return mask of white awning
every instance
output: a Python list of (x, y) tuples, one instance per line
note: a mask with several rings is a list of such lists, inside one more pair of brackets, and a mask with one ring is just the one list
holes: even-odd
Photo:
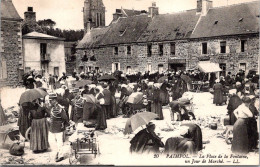
[(207, 73), (218, 72), (222, 71), (221, 68), (220, 68), (218, 63), (213, 63), (209, 61), (201, 61), (198, 63), (198, 67), (200, 71)]

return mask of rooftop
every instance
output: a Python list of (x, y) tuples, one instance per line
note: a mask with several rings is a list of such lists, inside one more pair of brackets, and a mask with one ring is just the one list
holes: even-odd
[(1, 19), (6, 20), (22, 21), (22, 19), (19, 15), (11, 0), (1, 0), (1, 6), (0, 4), (1, 10)]
[(244, 3), (233, 5), (215, 8), (209, 9), (209, 10), (206, 16), (201, 17), (201, 18), (196, 27), (192, 35), (191, 34), (191, 38), (195, 38), (212, 37), (218, 36), (235, 35), (239, 34), (258, 33), (259, 31), (259, 18), (260, 2), (258, 1), (253, 1), (255, 2)]
[(143, 42), (162, 41), (173, 40), (184, 39), (189, 38), (195, 26), (199, 19), (200, 15), (196, 15), (196, 9), (192, 10), (190, 10), (172, 14), (163, 14), (154, 16), (154, 17), (151, 22), (147, 28), (138, 40), (138, 42)]
[(53, 36), (52, 36), (45, 34), (37, 32), (33, 31), (35, 32), (33, 32), (23, 35), (23, 39), (36, 39), (51, 40), (65, 40), (64, 38), (60, 38)]

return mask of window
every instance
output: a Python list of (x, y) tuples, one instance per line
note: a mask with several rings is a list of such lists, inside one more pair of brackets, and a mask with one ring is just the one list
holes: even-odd
[(118, 63), (115, 63), (115, 70), (117, 71), (119, 68)]
[(151, 57), (152, 53), (152, 46), (153, 45), (149, 44), (147, 46), (147, 57)]
[(47, 44), (45, 43), (40, 43), (40, 50), (41, 58), (44, 59), (45, 59), (45, 58), (47, 51)]
[(99, 27), (100, 25), (100, 14), (98, 13), (96, 13), (96, 26)]
[(163, 64), (159, 64), (158, 66), (158, 70), (159, 74), (162, 74), (163, 72)]
[(118, 47), (114, 47), (114, 55), (118, 55)]
[(98, 73), (99, 73), (99, 67), (95, 67), (95, 72)]
[(127, 66), (127, 74), (131, 74), (131, 66)]
[(127, 54), (131, 54), (131, 46), (127, 46)]
[(100, 12), (99, 17), (99, 26), (102, 26), (102, 14)]
[(152, 65), (151, 64), (147, 64), (147, 71), (151, 72), (152, 70)]
[(225, 63), (221, 63), (220, 65), (219, 63), (219, 66), (222, 70), (220, 73), (221, 76), (226, 76), (226, 64)]
[(112, 63), (112, 72), (114, 72), (118, 70), (120, 71), (120, 63)]
[(220, 53), (226, 53), (226, 41), (222, 41), (221, 43), (220, 41)]
[(207, 43), (205, 42), (206, 43), (202, 43), (202, 54), (207, 54)]
[(243, 69), (241, 70), (246, 71), (246, 63), (240, 63), (240, 69)]
[(163, 56), (163, 45), (161, 43), (159, 46), (159, 55), (162, 56)]
[(171, 43), (171, 54), (174, 55), (175, 55), (175, 43)]
[(241, 52), (245, 52), (246, 42), (246, 40), (241, 40)]
[(0, 79), (6, 79), (7, 77), (7, 64), (6, 60), (0, 57), (0, 61), (1, 59), (0, 64)]

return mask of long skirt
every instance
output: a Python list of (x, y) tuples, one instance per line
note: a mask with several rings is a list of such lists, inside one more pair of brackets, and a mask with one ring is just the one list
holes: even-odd
[(116, 100), (115, 96), (111, 96), (111, 115), (109, 115), (113, 118), (117, 116), (117, 107)]
[(248, 136), (248, 132), (247, 128), (248, 124), (248, 119), (244, 119), (240, 118), (235, 122), (233, 129), (233, 138), (232, 145), (231, 149), (233, 153), (245, 154), (249, 152), (248, 148), (249, 144)]
[(97, 116), (97, 121), (96, 130), (103, 130), (107, 128), (106, 115), (106, 106), (102, 105), (101, 108), (97, 108), (98, 115)]
[(248, 131), (249, 147), (249, 151), (253, 149), (256, 149), (257, 147), (259, 136), (258, 132), (257, 131), (257, 123), (255, 118), (249, 118), (248, 123)]
[(33, 118), (31, 127), (30, 144), (30, 149), (34, 151), (38, 151), (47, 150), (49, 148), (48, 137), (48, 127), (46, 118), (41, 118), (43, 119), (34, 119)]
[(83, 110), (83, 121), (89, 121), (92, 116), (93, 116), (94, 110), (94, 105), (90, 103), (84, 103)]
[(159, 102), (155, 102), (151, 104), (151, 112), (152, 112), (158, 115), (159, 120), (163, 120), (162, 105), (163, 104)]
[(216, 90), (215, 89), (214, 94), (213, 104), (220, 104), (220, 106), (223, 102), (223, 91), (221, 90)]
[(167, 140), (165, 144), (165, 153), (171, 153), (184, 154), (188, 153), (186, 154), (194, 154), (196, 151), (195, 143), (192, 141), (186, 138), (173, 137), (168, 139)]
[(29, 109), (25, 108), (27, 107), (24, 107), (20, 108), (20, 114), (18, 120), (18, 122), (19, 130), (22, 136), (25, 137), (25, 134), (27, 130), (31, 125), (31, 119), (29, 117)]

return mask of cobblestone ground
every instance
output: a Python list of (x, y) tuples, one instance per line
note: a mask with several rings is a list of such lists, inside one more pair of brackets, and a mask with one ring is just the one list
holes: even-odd
[[(173, 158), (160, 153), (158, 158), (153, 158), (158, 155), (129, 155), (130, 140), (141, 128), (137, 129), (132, 135), (124, 135), (123, 132), (127, 118), (123, 118), (122, 116), (107, 121), (109, 127), (104, 131), (97, 132), (99, 142), (100, 153), (96, 158), (92, 155), (81, 157), (77, 164), (102, 165), (182, 165), (196, 165), (196, 161), (200, 161), (197, 165), (201, 165), (202, 156), (208, 157), (204, 164), (219, 165), (224, 165), (220, 160), (223, 159), (223, 162), (229, 165), (236, 165), (234, 162), (239, 162), (238, 166), (243, 164), (250, 165), (259, 163), (259, 152), (252, 152), (242, 158), (232, 157), (231, 145), (226, 143), (224, 138), (220, 134), (224, 131), (223, 120), (227, 112), (226, 105), (220, 106), (212, 105), (213, 97), (210, 93), (193, 93), (189, 92), (187, 96), (193, 96), (194, 109), (194, 113), (197, 119), (197, 120), (193, 122), (199, 124), (202, 130), (203, 138), (203, 149), (196, 157), (180, 158)], [(8, 149), (0, 149), (0, 164), (22, 164), (47, 165), (51, 164), (64, 165), (69, 165), (69, 159), (71, 147), (69, 142), (67, 139), (64, 147), (65, 153), (65, 160), (58, 163), (54, 162), (55, 151), (49, 150), (45, 153), (35, 154), (29, 149), (29, 142), (25, 142), (25, 154), (21, 157), (10, 156)], [(165, 119), (163, 120), (156, 120), (152, 121), (156, 124), (156, 133), (159, 133), (164, 143), (169, 137), (176, 135), (174, 130), (171, 128), (178, 129), (180, 122), (171, 122), (170, 110), (166, 107), (164, 107), (163, 112)], [(208, 127), (209, 122), (219, 120), (218, 126), (218, 130), (213, 130)], [(229, 157), (222, 159), (225, 155)], [(14, 122), (13, 126), (16, 126)]]

